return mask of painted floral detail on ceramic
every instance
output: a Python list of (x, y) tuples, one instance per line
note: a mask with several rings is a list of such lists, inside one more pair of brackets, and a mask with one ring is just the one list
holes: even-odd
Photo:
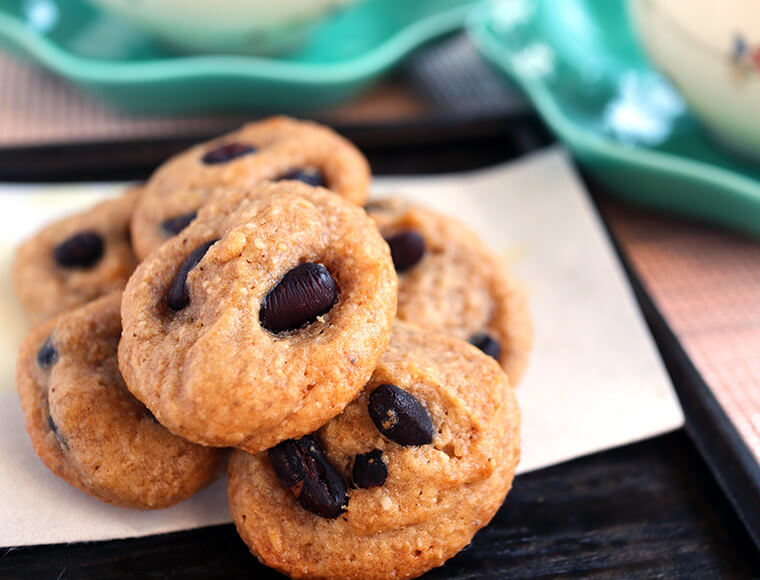
[(738, 78), (746, 78), (748, 75), (760, 73), (760, 43), (750, 43), (743, 34), (737, 33), (733, 39), (731, 53), (731, 61), (733, 66), (734, 72)]

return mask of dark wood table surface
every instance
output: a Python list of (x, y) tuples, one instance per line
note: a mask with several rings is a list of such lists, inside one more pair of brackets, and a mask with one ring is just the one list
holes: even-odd
[[(495, 520), (477, 535), (472, 545), (444, 566), (424, 576), (439, 579), (595, 577), (606, 578), (760, 578), (760, 555), (741, 521), (694, 444), (694, 426), (688, 434), (683, 430), (520, 476)], [(7, 549), (0, 553), (0, 578), (279, 578), (250, 555), (231, 525), (146, 538), (108, 542)], [(435, 124), (417, 127), (411, 136), (394, 140), (392, 131), (346, 133), (360, 141), (378, 174), (429, 173), (470, 169), (504, 161), (551, 142), (550, 138), (534, 119), (511, 120), (507, 131), (493, 120), (487, 132), (482, 124), (455, 128)], [(0, 179), (52, 180), (145, 177), (158, 160), (186, 143), (162, 142), (122, 145), (0, 151)], [(668, 362), (667, 338), (649, 313), (647, 317)], [(667, 364), (677, 386), (685, 379), (672, 364)]]

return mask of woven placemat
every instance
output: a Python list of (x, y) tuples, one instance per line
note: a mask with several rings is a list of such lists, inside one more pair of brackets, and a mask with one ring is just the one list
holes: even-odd
[(756, 457), (760, 462), (760, 312), (760, 243), (709, 227), (685, 222), (613, 203), (604, 203), (604, 213), (614, 233), (646, 288), (720, 403)]

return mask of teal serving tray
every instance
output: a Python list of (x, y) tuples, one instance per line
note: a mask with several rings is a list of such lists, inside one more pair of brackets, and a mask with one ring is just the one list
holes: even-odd
[(0, 0), (0, 47), (35, 62), (77, 85), (100, 100), (129, 111), (159, 113), (210, 111), (298, 112), (326, 107), (351, 98), (388, 71), (412, 50), (427, 42), (462, 26), (475, 0), (364, 0), (346, 7), (318, 26), (298, 50), (285, 56), (271, 58), (221, 55), (180, 56), (127, 23), (103, 13), (82, 0)]
[(652, 68), (637, 43), (623, 0), (496, 0), (480, 3), (467, 23), (470, 36), (482, 53), (526, 94), (547, 124), (587, 171), (617, 195), (635, 203), (721, 225), (753, 235), (760, 235), (760, 166), (736, 157), (716, 143), (690, 112), (670, 84)]

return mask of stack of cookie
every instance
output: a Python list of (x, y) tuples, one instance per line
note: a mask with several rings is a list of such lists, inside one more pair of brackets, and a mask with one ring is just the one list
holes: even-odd
[(70, 484), (108, 503), (142, 509), (163, 508), (185, 499), (208, 483), (230, 447), (228, 490), (230, 509), (241, 537), (261, 562), (297, 578), (411, 578), (439, 565), (462, 549), (497, 511), (509, 489), (519, 457), (519, 411), (511, 388), (523, 373), (531, 344), (531, 325), (523, 294), (476, 235), (456, 220), (395, 199), (365, 204), (371, 178), (367, 161), (353, 145), (323, 126), (275, 117), (179, 154), (159, 168), (146, 184), (81, 214), (52, 224), (19, 248), (13, 276), (17, 295), (34, 326), (18, 355), (17, 384), (34, 449), (47, 466)]

